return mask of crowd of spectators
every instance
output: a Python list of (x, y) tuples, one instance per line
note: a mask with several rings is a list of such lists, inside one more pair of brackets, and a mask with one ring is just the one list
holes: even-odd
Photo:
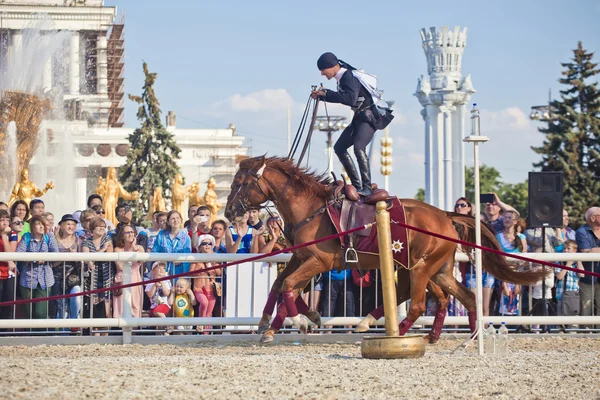
[[(115, 227), (107, 218), (100, 196), (93, 194), (88, 199), (86, 209), (57, 218), (46, 210), (43, 200), (35, 199), (29, 204), (18, 200), (9, 207), (0, 201), (0, 252), (147, 252), (177, 254), (196, 253), (267, 253), (287, 247), (281, 218), (276, 213), (261, 220), (258, 209), (252, 209), (234, 223), (212, 216), (210, 207), (191, 205), (185, 219), (178, 211), (156, 212), (151, 216), (151, 227), (147, 229), (133, 224), (133, 211), (128, 205), (119, 204), (114, 211), (118, 221)], [(213, 263), (159, 262), (133, 262), (131, 268), (131, 281), (141, 283), (150, 279), (191, 272), (189, 279), (145, 284), (131, 288), (132, 315), (157, 317), (180, 316), (220, 317), (226, 315), (224, 296), (226, 284), (226, 270), (212, 269)], [(600, 262), (572, 262), (564, 263), (583, 272), (546, 268), (549, 273), (546, 279), (528, 287), (502, 282), (484, 271), (483, 277), (484, 315), (599, 315), (600, 288), (595, 279), (582, 273), (586, 270), (600, 272)], [(8, 262), (0, 263), (0, 301), (36, 298), (117, 286), (123, 283), (123, 265), (119, 262)], [(568, 211), (564, 210), (562, 228), (546, 228), (544, 239), (541, 228), (528, 228), (526, 221), (513, 207), (504, 203), (494, 193), (494, 201), (486, 204), (481, 219), (492, 228), (503, 251), (508, 253), (531, 252), (600, 252), (600, 207), (591, 207), (585, 215), (587, 224), (574, 231), (569, 225)], [(341, 269), (317, 276), (305, 290), (303, 295), (309, 306), (325, 316), (364, 316), (382, 302), (380, 281), (376, 272), (359, 273)], [(123, 313), (123, 292), (117, 288), (99, 294), (47, 302), (39, 302), (21, 307), (0, 307), (0, 318), (86, 318), (121, 317)], [(459, 263), (455, 275), (469, 290), (475, 291), (475, 267), (470, 263)], [(469, 199), (462, 197), (455, 202), (455, 212), (474, 216), (474, 209)], [(451, 299), (449, 315), (465, 315), (465, 311), (458, 301)], [(210, 332), (211, 326), (197, 326), (190, 330), (202, 334)], [(519, 268), (543, 268), (536, 264), (520, 264)], [(285, 267), (282, 263), (277, 265), (278, 274)], [(171, 326), (163, 333), (168, 334), (174, 332)]]
[[(483, 287), (484, 315), (534, 315), (539, 316), (550, 315), (573, 316), (600, 315), (600, 285), (596, 285), (597, 279), (585, 274), (585, 271), (600, 272), (600, 262), (567, 261), (561, 264), (582, 271), (578, 272), (564, 269), (545, 267), (537, 263), (525, 263), (515, 260), (509, 261), (523, 269), (535, 269), (544, 268), (548, 274), (545, 279), (530, 286), (522, 286), (500, 281), (484, 271), (483, 276)], [(585, 214), (586, 224), (575, 230), (570, 227), (568, 210), (564, 208), (562, 227), (542, 228), (528, 228), (527, 219), (520, 215), (516, 209), (504, 203), (494, 193), (494, 203), (485, 203), (485, 211), (480, 217), (495, 233), (501, 249), (506, 253), (535, 252), (555, 253), (600, 252), (600, 207), (590, 207)], [(475, 291), (475, 278), (473, 263), (461, 263), (459, 278), (470, 289)], [(455, 212), (474, 216), (474, 209), (468, 199), (460, 197), (455, 204)], [(547, 331), (552, 327), (518, 327), (525, 331)], [(556, 327), (563, 329), (570, 327)]]

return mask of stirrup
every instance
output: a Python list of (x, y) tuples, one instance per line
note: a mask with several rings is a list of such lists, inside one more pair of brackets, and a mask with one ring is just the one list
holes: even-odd
[(358, 256), (356, 250), (353, 248), (350, 247), (346, 249), (345, 255), (344, 257), (345, 263), (358, 263)]

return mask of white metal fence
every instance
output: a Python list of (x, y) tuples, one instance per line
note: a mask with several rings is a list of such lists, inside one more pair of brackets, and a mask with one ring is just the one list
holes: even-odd
[[(227, 310), (225, 317), (194, 318), (133, 318), (131, 304), (131, 288), (123, 289), (123, 312), (121, 318), (78, 318), (68, 318), (66, 313), (61, 314), (62, 318), (33, 319), (29, 318), (0, 320), (0, 330), (11, 330), (3, 334), (39, 334), (39, 329), (45, 329), (51, 334), (60, 334), (56, 329), (73, 328), (96, 328), (96, 332), (113, 328), (123, 328), (123, 343), (130, 343), (132, 329), (140, 327), (187, 326), (217, 326), (227, 330), (250, 330), (255, 328), (259, 321), (271, 285), (277, 275), (276, 264), (288, 261), (292, 255), (287, 254), (273, 255), (259, 261), (242, 263), (227, 268), (227, 286), (221, 307)], [(131, 262), (141, 262), (160, 261), (189, 262), (237, 262), (256, 255), (250, 254), (196, 254), (180, 255), (153, 253), (123, 253), (0, 253), (0, 261), (18, 261), (26, 263), (43, 261), (50, 262), (64, 262), (69, 262), (82, 263), (84, 269), (87, 261), (121, 262), (123, 266), (124, 284), (131, 283)], [(570, 317), (525, 316), (484, 316), (484, 323), (493, 322), (498, 324), (502, 321), (510, 325), (544, 324), (549, 325), (585, 325), (600, 324), (600, 316)], [(560, 254), (522, 253), (520, 255), (546, 261), (600, 261), (600, 254), (594, 253)], [(342, 327), (355, 326), (362, 317), (343, 316), (341, 317), (323, 317), (323, 325), (330, 327)], [(468, 326), (467, 317), (446, 317), (445, 326)], [(420, 317), (414, 325), (431, 325), (434, 317)], [(458, 253), (457, 261), (467, 261), (467, 256)], [(375, 307), (382, 303), (376, 292)], [(28, 329), (33, 331), (17, 332), (18, 329)], [(363, 315), (370, 310), (360, 310)], [(383, 318), (377, 324), (383, 326)], [(290, 324), (290, 320), (286, 320), (286, 325)], [(314, 298), (313, 290), (310, 298)], [(82, 289), (86, 289), (82, 282)]]

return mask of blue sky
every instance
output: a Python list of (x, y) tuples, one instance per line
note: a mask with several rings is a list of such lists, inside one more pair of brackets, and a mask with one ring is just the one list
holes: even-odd
[[(537, 158), (529, 146), (541, 144), (542, 135), (537, 132), (537, 123), (528, 120), (530, 106), (546, 103), (550, 88), (555, 98), (558, 94), (561, 63), (569, 60), (579, 40), (588, 51), (600, 51), (600, 1), (506, 1), (496, 2), (438, 1), (418, 2), (378, 1), (369, 6), (363, 1), (326, 2), (246, 1), (209, 1), (107, 0), (105, 5), (116, 5), (125, 17), (126, 59), (126, 93), (139, 94), (143, 83), (142, 60), (147, 62), (151, 71), (159, 73), (156, 90), (163, 112), (176, 111), (178, 127), (221, 128), (233, 122), (252, 147), (252, 154), (283, 155), (287, 153), (287, 106), (292, 106), (292, 132), (296, 131), (311, 85), (323, 82), (326, 87), (335, 88), (334, 82), (324, 81), (316, 67), (316, 60), (322, 52), (331, 51), (349, 63), (377, 75), (387, 98), (396, 100), (396, 118), (389, 130), (394, 142), (394, 171), (391, 177), (391, 192), (402, 197), (413, 197), (419, 187), (424, 187), (424, 127), (417, 99), (413, 95), (419, 75), (426, 74), (426, 63), (418, 29), (444, 25), (468, 27), (468, 37), (463, 59), (463, 76), (470, 73), (477, 93), (472, 97), (482, 111), (481, 129), (491, 140), (481, 148), (481, 162), (499, 169), (505, 182), (523, 182)], [(324, 134), (315, 131), (309, 164), (320, 170), (326, 167)], [(137, 127), (134, 104), (128, 101), (126, 105), (126, 126)], [(382, 182), (377, 154), (372, 166), (375, 181)], [(349, 115), (345, 108), (329, 106), (329, 113)], [(379, 139), (377, 135), (374, 154), (379, 152)], [(465, 153), (470, 156), (472, 149), (469, 145)], [(594, 60), (600, 62), (599, 53)]]

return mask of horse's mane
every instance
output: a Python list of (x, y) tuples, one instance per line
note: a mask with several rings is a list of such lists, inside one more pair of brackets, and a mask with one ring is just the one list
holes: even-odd
[[(299, 167), (294, 160), (282, 157), (269, 157), (265, 159), (267, 167), (275, 169), (295, 180), (296, 186), (299, 187), (308, 195), (320, 197), (327, 197), (329, 194), (331, 179), (326, 173), (318, 174), (306, 167)], [(260, 156), (259, 158), (251, 159), (255, 161), (251, 167), (252, 169), (261, 168), (256, 161), (260, 160)], [(240, 167), (242, 167), (242, 163), (240, 163)], [(243, 163), (245, 164), (246, 159)]]

